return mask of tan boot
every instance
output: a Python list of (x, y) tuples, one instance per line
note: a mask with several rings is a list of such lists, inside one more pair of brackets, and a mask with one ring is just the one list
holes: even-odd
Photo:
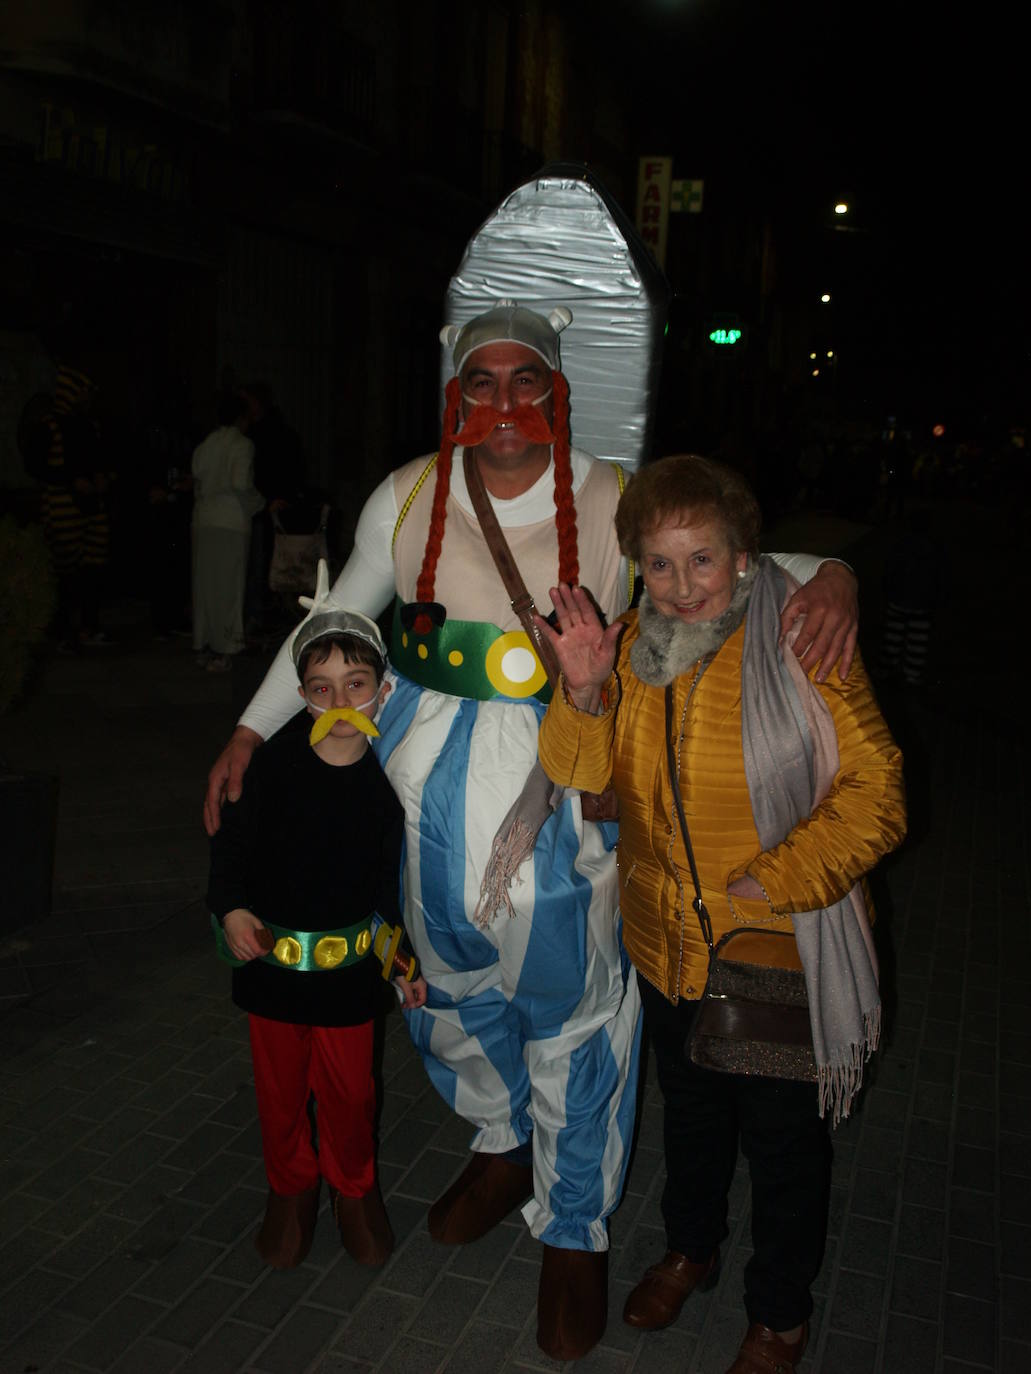
[(255, 1239), (255, 1244), (259, 1254), (266, 1264), (275, 1269), (290, 1269), (302, 1263), (309, 1253), (313, 1239), (319, 1203), (320, 1182), (313, 1187), (297, 1195), (285, 1196), (269, 1191), (263, 1223)]
[(378, 1186), (374, 1185), (368, 1193), (361, 1197), (348, 1197), (331, 1188), (332, 1211), (345, 1249), (357, 1263), (370, 1267), (380, 1267), (386, 1262), (394, 1248), (394, 1237)]
[(695, 1263), (682, 1254), (671, 1250), (657, 1263), (649, 1267), (640, 1281), (627, 1298), (623, 1314), (623, 1321), (637, 1329), (654, 1330), (665, 1328), (676, 1320), (686, 1300), (694, 1290), (705, 1291), (715, 1286), (719, 1276), (719, 1253), (718, 1249), (705, 1263)]
[(793, 1374), (804, 1355), (808, 1340), (809, 1328), (805, 1322), (799, 1339), (789, 1345), (772, 1329), (757, 1323), (752, 1323), (749, 1327), (736, 1359), (726, 1374)]
[(481, 1238), (531, 1195), (533, 1188), (532, 1166), (515, 1163), (503, 1156), (476, 1152), (457, 1181), (433, 1204), (428, 1215), (428, 1229), (435, 1240), (447, 1244), (465, 1244)]
[(608, 1253), (561, 1249), (544, 1245), (539, 1284), (537, 1344), (551, 1358), (562, 1361), (582, 1358), (597, 1344), (605, 1330), (607, 1319), (607, 1281)]

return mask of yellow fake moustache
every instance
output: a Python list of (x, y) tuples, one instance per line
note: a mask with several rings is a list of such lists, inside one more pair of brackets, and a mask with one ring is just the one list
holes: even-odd
[(363, 733), (372, 737), (379, 737), (379, 732), (376, 726), (368, 716), (351, 708), (334, 708), (326, 711), (315, 720), (309, 735), (309, 743), (314, 746), (327, 736), (337, 721), (345, 721), (352, 724)]

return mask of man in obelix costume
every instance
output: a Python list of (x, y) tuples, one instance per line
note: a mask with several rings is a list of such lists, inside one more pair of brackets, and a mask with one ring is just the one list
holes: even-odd
[[(549, 692), (546, 676), (510, 602), (472, 508), (461, 461), (468, 447), (528, 590), (538, 606), (549, 606), (548, 589), (558, 581), (584, 584), (610, 619), (629, 606), (634, 575), (617, 548), (613, 517), (623, 483), (621, 470), (570, 447), (568, 388), (559, 363), (559, 334), (572, 318), (562, 307), (548, 316), (505, 302), (441, 337), (453, 350), (455, 377), (448, 383), (441, 452), (403, 466), (376, 488), (359, 518), (353, 551), (333, 590), (340, 602), (377, 617), (396, 595), (390, 658), (396, 677), (379, 721), (377, 753), (406, 810), (405, 921), (430, 989), (426, 1007), (405, 1015), (433, 1082), (452, 1108), (476, 1126), (469, 1165), (429, 1211), (429, 1232), (444, 1244), (471, 1243), (486, 1234), (518, 1205), (543, 1250), (538, 1301), (538, 1344), (551, 1357), (565, 1361), (586, 1355), (604, 1333), (607, 1313), (607, 1218), (621, 1196), (633, 1128), (640, 1030), (638, 994), (620, 943), (614, 824), (587, 819), (578, 793), (557, 795), (515, 880), (484, 900), (492, 851), (511, 809), (534, 790), (538, 727)], [(297, 709), (296, 687), (289, 661), (281, 652), (210, 774), (204, 821), (216, 830), (222, 801), (238, 798), (251, 754)], [(824, 564), (784, 617), (807, 616), (806, 663), (848, 661), (854, 641), (855, 581), (841, 564)], [(818, 560), (795, 558), (789, 566), (802, 581)]]

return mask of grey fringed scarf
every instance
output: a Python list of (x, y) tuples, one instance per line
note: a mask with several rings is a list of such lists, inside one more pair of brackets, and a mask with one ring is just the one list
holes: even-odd
[[(753, 813), (762, 849), (771, 849), (816, 808), (830, 788), (839, 766), (836, 734), (829, 710), (789, 647), (778, 652), (781, 609), (797, 585), (769, 559), (762, 558), (750, 601), (742, 658), (742, 745)], [(881, 1023), (877, 962), (861, 886), (857, 883), (844, 898), (824, 909), (794, 914), (791, 919), (806, 980), (818, 1080), (821, 1117), (830, 1105), (834, 1124), (848, 1115), (863, 1078), (863, 1067), (878, 1045)]]
[(508, 891), (521, 865), (532, 853), (539, 832), (544, 823), (561, 805), (567, 794), (567, 789), (550, 781), (539, 764), (535, 762), (516, 801), (506, 814), (495, 835), (480, 887), (480, 895), (474, 912), (473, 923), (478, 929), (486, 929), (503, 906), (510, 918), (516, 913)]
[[(748, 612), (742, 658), (742, 746), (750, 800), (762, 850), (771, 849), (816, 808), (831, 786), (839, 765), (835, 728), (829, 710), (789, 647), (779, 650), (780, 612), (798, 584), (765, 556), (736, 584), (730, 607), (713, 621), (690, 625), (660, 614), (644, 593), (639, 612), (640, 636), (631, 648), (630, 661), (635, 674), (648, 685), (665, 686), (704, 657), (716, 653)], [(881, 1017), (876, 958), (861, 888), (857, 883), (845, 897), (828, 908), (792, 915), (796, 941), (806, 980), (818, 1077), (820, 1116), (830, 1107), (835, 1125), (848, 1114), (862, 1081), (864, 1063), (878, 1046)]]

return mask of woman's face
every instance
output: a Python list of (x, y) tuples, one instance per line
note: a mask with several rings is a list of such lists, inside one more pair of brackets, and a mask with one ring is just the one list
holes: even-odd
[(642, 540), (641, 573), (651, 599), (660, 613), (690, 623), (709, 622), (729, 607), (738, 576), (747, 567), (747, 553), (732, 550), (722, 523), (712, 519), (694, 522), (693, 512), (687, 511), (675, 520), (671, 520), (646, 533)]

